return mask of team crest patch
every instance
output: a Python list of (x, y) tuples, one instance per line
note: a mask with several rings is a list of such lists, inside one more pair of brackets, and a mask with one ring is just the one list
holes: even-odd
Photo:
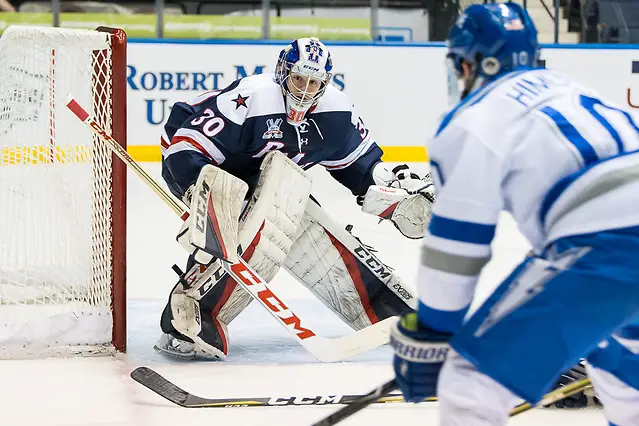
[(315, 40), (311, 39), (305, 47), (305, 49), (308, 54), (308, 60), (312, 62), (319, 63), (319, 59), (323, 56), (323, 50), (320, 44)]
[(283, 121), (280, 117), (276, 119), (267, 119), (266, 123), (268, 127), (266, 132), (262, 135), (263, 139), (280, 139), (283, 137), (283, 133), (280, 129), (281, 124), (282, 126)]

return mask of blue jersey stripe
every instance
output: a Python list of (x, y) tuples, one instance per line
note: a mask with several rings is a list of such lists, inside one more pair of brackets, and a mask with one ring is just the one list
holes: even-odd
[(418, 318), (420, 323), (435, 330), (445, 332), (456, 332), (462, 324), (465, 316), (468, 310), (468, 307), (457, 311), (445, 311), (431, 308), (424, 304), (420, 300), (418, 307)]
[(439, 163), (431, 158), (430, 161), (430, 165), (432, 169), (433, 173), (433, 175), (436, 175), (439, 180), (439, 182), (443, 187), (445, 184), (445, 178), (443, 174), (440, 166)]
[(611, 125), (594, 107), (594, 105), (603, 105), (601, 100), (583, 95), (580, 98), (580, 102), (582, 106), (588, 110), (591, 114), (608, 132), (615, 141), (618, 149), (618, 153), (622, 153), (624, 151), (623, 144), (621, 138), (619, 134)]
[(602, 369), (618, 377), (623, 377), (623, 382), (632, 388), (639, 389), (639, 369), (636, 368), (637, 362), (637, 355), (635, 354), (615, 339), (607, 339), (608, 344), (605, 349), (595, 349), (587, 358), (589, 364), (594, 367)]
[(585, 166), (592, 164), (598, 160), (597, 154), (592, 146), (566, 118), (560, 112), (549, 106), (547, 106), (539, 110), (549, 117), (556, 124), (563, 135), (578, 151), (582, 157)]
[(557, 182), (547, 193), (541, 204), (539, 217), (542, 224), (544, 223), (547, 215), (551, 207), (570, 185), (576, 181), (593, 167), (598, 165), (624, 156), (638, 154), (639, 150), (634, 150), (634, 151), (622, 153), (596, 162), (578, 171), (566, 176)]
[(540, 208), (540, 212), (539, 216), (542, 224), (544, 223), (549, 210), (562, 193), (580, 176), (586, 171), (584, 168), (583, 170), (575, 174), (570, 175), (563, 178), (556, 183), (547, 193), (543, 200)]
[(451, 219), (440, 216), (433, 215), (428, 228), (430, 233), (435, 236), (451, 240), (476, 244), (490, 244), (494, 236), (496, 227), (495, 225), (488, 225)]

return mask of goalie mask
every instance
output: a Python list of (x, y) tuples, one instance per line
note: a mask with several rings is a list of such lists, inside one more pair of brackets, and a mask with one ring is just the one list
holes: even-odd
[(331, 79), (332, 62), (330, 54), (326, 46), (318, 38), (312, 37), (310, 38), (301, 38), (294, 41), (280, 52), (276, 68), (276, 81), (280, 85), (285, 101), (287, 120), (291, 125), (298, 126), (304, 121), (307, 113), (319, 101)]

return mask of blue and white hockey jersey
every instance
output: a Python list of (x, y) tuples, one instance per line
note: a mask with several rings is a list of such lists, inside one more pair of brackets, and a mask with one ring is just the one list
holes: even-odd
[(305, 169), (320, 163), (340, 182), (357, 195), (363, 195), (373, 183), (372, 172), (373, 166), (381, 160), (382, 151), (372, 138), (347, 97), (330, 84), (316, 106), (307, 116), (307, 121), (297, 128), (286, 122), (285, 105), (280, 86), (274, 80), (274, 74), (261, 74), (247, 77), (236, 81), (223, 90), (203, 93), (191, 102), (179, 102), (175, 104), (165, 125), (161, 140), (162, 152), (162, 175), (173, 194), (181, 198), (188, 187), (195, 183), (200, 170), (205, 164), (213, 164), (245, 181), (251, 186), (256, 183), (261, 162), (266, 153), (273, 150), (279, 150)]
[(471, 302), (479, 274), (491, 255), (490, 245), (494, 236), (499, 213), (504, 210), (510, 213), (537, 253), (541, 253), (551, 242), (562, 237), (639, 225), (639, 155), (631, 153), (639, 149), (639, 127), (630, 114), (604, 100), (561, 73), (540, 69), (509, 73), (470, 95), (444, 117), (434, 138), (428, 147), (437, 195), (432, 218), (423, 243), (423, 254), (419, 280), (420, 318), (432, 326), (444, 330), (455, 330)]

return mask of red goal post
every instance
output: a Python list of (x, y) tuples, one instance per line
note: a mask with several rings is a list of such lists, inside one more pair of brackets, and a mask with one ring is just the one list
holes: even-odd
[[(111, 154), (112, 158), (112, 186), (118, 190), (113, 193), (112, 203), (113, 219), (112, 225), (113, 229), (112, 252), (117, 254), (113, 256), (112, 303), (113, 321), (112, 342), (116, 350), (126, 352), (126, 229), (126, 215), (127, 195), (126, 165), (117, 158), (115, 154)], [(123, 148), (127, 148), (127, 96), (126, 92), (127, 56), (127, 36), (123, 30), (100, 26), (95, 30), (110, 34), (111, 48), (111, 94), (112, 114), (111, 135)]]

